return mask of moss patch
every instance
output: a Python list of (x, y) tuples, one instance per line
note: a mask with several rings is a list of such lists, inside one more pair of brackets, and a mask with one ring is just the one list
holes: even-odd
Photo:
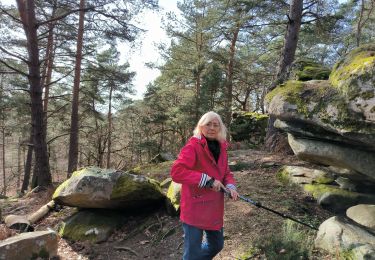
[[(292, 101), (299, 97), (298, 96), (298, 95), (301, 91), (303, 87), (303, 82), (294, 80), (290, 80), (285, 83), (280, 85), (267, 94), (265, 98), (266, 101), (269, 102), (277, 95), (282, 95), (282, 96), (287, 98)], [(293, 103), (295, 102), (290, 102)]]
[(340, 187), (335, 186), (320, 184), (307, 184), (303, 186), (305, 191), (311, 194), (315, 199), (319, 199), (323, 194), (327, 192), (341, 195), (345, 197), (354, 198), (356, 195), (352, 192), (345, 190), (338, 188)]
[(284, 184), (289, 184), (290, 182), (290, 176), (288, 172), (289, 171), (286, 171), (285, 167), (283, 167), (277, 172), (276, 176), (277, 180)]
[(333, 178), (326, 176), (323, 175), (318, 177), (315, 180), (315, 182), (318, 184), (329, 184), (333, 182), (334, 180)]
[(358, 78), (365, 80), (369, 80), (373, 72), (375, 64), (375, 44), (369, 44), (356, 49), (351, 52), (344, 58), (335, 64), (329, 79), (333, 86), (337, 87), (344, 94), (350, 97), (360, 94), (356, 92), (360, 89), (355, 82)]
[(294, 68), (291, 74), (292, 78), (294, 74), (296, 79), (301, 81), (318, 80), (326, 80), (328, 79), (331, 72), (331, 70), (312, 60), (306, 59), (302, 60), (299, 60), (294, 63)]
[[(116, 184), (113, 188), (111, 196), (111, 199), (120, 199), (126, 201), (131, 201), (139, 199), (146, 200), (153, 200), (162, 198), (162, 193), (161, 188), (158, 182), (152, 179), (146, 177), (133, 175), (129, 174), (125, 174), (117, 180)], [(123, 199), (126, 198), (126, 200)]]
[(179, 210), (180, 206), (180, 196), (181, 184), (178, 184), (174, 182), (172, 182), (168, 188), (167, 197), (171, 204), (177, 212)]

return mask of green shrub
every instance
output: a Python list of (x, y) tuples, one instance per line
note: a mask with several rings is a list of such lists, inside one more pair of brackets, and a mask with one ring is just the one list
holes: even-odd
[(233, 113), (233, 119), (229, 127), (231, 136), (235, 142), (245, 142), (252, 147), (257, 147), (263, 144), (266, 133), (267, 124), (268, 120), (268, 115), (251, 112), (243, 112), (241, 111)]

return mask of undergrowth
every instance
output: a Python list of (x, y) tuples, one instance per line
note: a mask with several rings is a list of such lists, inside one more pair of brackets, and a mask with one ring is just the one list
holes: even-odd
[[(275, 233), (270, 236), (260, 237), (254, 244), (255, 248), (260, 249), (268, 260), (274, 259), (280, 260), (303, 259), (308, 259), (312, 254), (314, 238), (315, 233), (307, 230), (294, 222), (286, 220), (283, 225), (281, 233)], [(251, 259), (244, 256), (240, 259)]]

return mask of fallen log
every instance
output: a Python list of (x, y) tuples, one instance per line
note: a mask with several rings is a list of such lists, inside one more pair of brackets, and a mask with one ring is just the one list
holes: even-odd
[(30, 224), (34, 224), (35, 223), (46, 215), (55, 205), (55, 201), (53, 200), (52, 200), (40, 208), (35, 212), (28, 216), (27, 219), (29, 220)]
[(55, 206), (55, 203), (52, 199), (51, 201), (39, 208), (38, 210), (31, 214), (26, 216), (24, 215), (9, 215), (5, 217), (4, 221), (7, 227), (18, 230), (22, 232), (32, 231), (33, 229), (32, 225), (41, 219)]

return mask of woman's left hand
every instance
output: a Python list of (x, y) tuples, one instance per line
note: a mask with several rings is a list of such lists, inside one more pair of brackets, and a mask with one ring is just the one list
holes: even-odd
[(227, 191), (231, 192), (230, 193), (230, 197), (234, 200), (236, 200), (234, 201), (238, 200), (239, 196), (239, 194), (236, 190), (228, 188), (227, 187)]

